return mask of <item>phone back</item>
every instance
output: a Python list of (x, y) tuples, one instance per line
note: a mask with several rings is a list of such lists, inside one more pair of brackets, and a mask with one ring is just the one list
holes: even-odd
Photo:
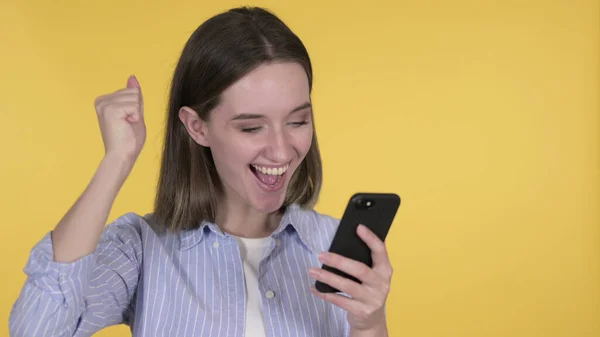
[[(376, 234), (383, 242), (386, 238), (395, 216), (400, 205), (400, 198), (398, 195), (389, 193), (357, 193), (351, 198), (341, 219), (336, 233), (330, 247), (329, 251), (364, 263), (372, 268), (372, 262), (371, 251), (367, 245), (358, 235), (356, 231), (359, 224), (363, 224)], [(323, 268), (330, 271), (358, 282), (359, 280), (334, 268), (324, 265)], [(324, 290), (331, 292), (336, 290), (326, 287), (322, 284), (316, 284)]]

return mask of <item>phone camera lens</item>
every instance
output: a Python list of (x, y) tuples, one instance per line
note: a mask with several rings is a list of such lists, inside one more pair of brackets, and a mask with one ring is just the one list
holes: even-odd
[(355, 201), (358, 209), (370, 209), (373, 205), (374, 204), (372, 200), (359, 199)]

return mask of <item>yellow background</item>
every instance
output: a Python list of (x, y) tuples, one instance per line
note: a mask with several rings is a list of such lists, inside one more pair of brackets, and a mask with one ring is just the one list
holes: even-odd
[[(314, 61), (316, 122), (324, 160), (325, 182), (318, 210), (340, 217), (348, 197), (356, 191), (392, 191), (401, 194), (403, 202), (387, 242), (395, 271), (388, 307), (391, 336), (491, 336), (600, 337), (600, 118), (600, 7), (598, 1), (573, 0), (553, 1), (337, 1), (305, 0), (301, 1), (259, 1), (254, 4), (272, 8), (304, 41)], [(9, 311), (25, 279), (22, 271), (31, 247), (55, 225), (85, 187), (104, 153), (93, 107), (94, 97), (124, 87), (128, 74), (136, 73), (144, 91), (149, 138), (134, 170), (115, 203), (110, 219), (129, 211), (143, 213), (151, 210), (157, 173), (168, 84), (180, 50), (192, 31), (204, 20), (222, 10), (245, 3), (230, 1), (84, 1), (4, 1), (0, 5), (1, 44), (0, 65), (0, 199), (3, 227), (0, 250), (3, 257), (0, 302), (0, 335), (6, 336)], [(128, 328), (123, 326), (106, 329), (97, 336), (129, 336)]]

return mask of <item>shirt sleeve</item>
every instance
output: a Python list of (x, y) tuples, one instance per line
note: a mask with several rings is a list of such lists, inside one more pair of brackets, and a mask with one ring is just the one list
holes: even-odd
[(132, 311), (132, 303), (136, 290), (142, 258), (141, 217), (130, 213), (119, 218), (105, 228), (95, 252), (67, 264), (53, 261), (53, 249), (51, 232), (46, 234), (32, 249), (24, 270), (27, 278), (19, 296), (13, 306), (9, 319), (10, 336), (89, 336), (105, 327), (127, 322)]

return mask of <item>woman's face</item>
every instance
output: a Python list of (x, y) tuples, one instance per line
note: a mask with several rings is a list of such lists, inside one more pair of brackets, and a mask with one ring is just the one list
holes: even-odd
[(284, 201), (288, 184), (292, 175), (306, 155), (310, 148), (313, 135), (310, 96), (307, 76), (302, 66), (295, 63), (268, 63), (260, 66), (235, 83), (223, 92), (221, 103), (211, 112), (209, 123), (201, 123), (200, 136), (196, 139), (201, 145), (210, 147), (217, 170), (224, 187), (228, 205), (248, 206), (260, 212), (269, 213), (278, 210)]

